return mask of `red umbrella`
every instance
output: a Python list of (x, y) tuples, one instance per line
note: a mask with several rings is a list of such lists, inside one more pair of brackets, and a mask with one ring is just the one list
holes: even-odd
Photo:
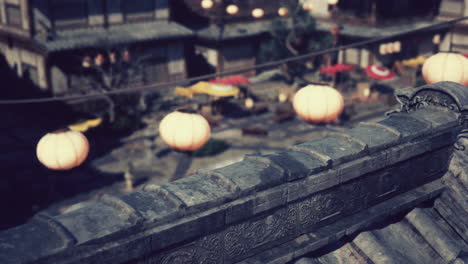
[(368, 65), (365, 69), (365, 71), (369, 77), (371, 77), (377, 80), (390, 80), (394, 78), (394, 74), (391, 70), (387, 68), (382, 66), (372, 65)]
[(319, 72), (323, 74), (334, 75), (339, 72), (347, 71), (353, 69), (353, 66), (339, 63), (332, 66), (322, 67)]
[(336, 72), (333, 66), (326, 66), (328, 67), (324, 67), (320, 68), (320, 73), (330, 75), (335, 75), (336, 73)]
[(334, 66), (335, 70), (335, 71), (340, 72), (351, 70), (353, 69), (353, 65), (342, 64), (340, 63)]
[(249, 79), (246, 78), (241, 75), (234, 75), (232, 76), (228, 76), (223, 78), (215, 79), (208, 81), (211, 83), (221, 84), (230, 85), (245, 84), (250, 82)]

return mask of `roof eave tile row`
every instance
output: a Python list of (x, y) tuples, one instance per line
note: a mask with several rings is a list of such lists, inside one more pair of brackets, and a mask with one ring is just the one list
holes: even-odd
[[(423, 180), (427, 182), (434, 180), (428, 175), (438, 175), (447, 169), (449, 156), (445, 150), (452, 146), (461, 128), (460, 116), (468, 113), (468, 90), (463, 86), (448, 81), (412, 89), (403, 89), (396, 95), (402, 104), (400, 110), (378, 123), (363, 123), (343, 133), (332, 133), (325, 137), (294, 146), (282, 152), (266, 155), (246, 156), (243, 161), (211, 171), (199, 170), (195, 175), (161, 185), (149, 185), (142, 191), (135, 192), (121, 197), (106, 196), (98, 203), (42, 221), (34, 220), (24, 225), (0, 232), (0, 262), (7, 263), (53, 258), (80, 252), (79, 257), (90, 256), (101, 250), (99, 246), (118, 247), (132, 241), (131, 245), (140, 245), (125, 252), (125, 259), (138, 258), (140, 253), (160, 250), (169, 246), (220, 230), (235, 223), (256, 217), (260, 214), (300, 200), (319, 192), (351, 181), (401, 162), (413, 159), (423, 168)], [(419, 164), (427, 161), (416, 157), (435, 151), (432, 164)], [(415, 188), (420, 183), (409, 178), (406, 188)], [(102, 252), (101, 259), (116, 257), (110, 253)], [(436, 95), (445, 100), (440, 102), (427, 97)], [(383, 201), (378, 199), (373, 202)]]

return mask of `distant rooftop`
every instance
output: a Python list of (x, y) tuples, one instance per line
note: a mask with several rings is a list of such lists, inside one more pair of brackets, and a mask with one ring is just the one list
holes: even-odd
[(113, 26), (106, 29), (101, 27), (77, 29), (78, 30), (69, 30), (55, 33), (57, 34), (53, 40), (46, 41), (41, 39), (36, 39), (37, 42), (46, 48), (49, 52), (90, 47), (109, 44), (115, 45), (141, 41), (168, 39), (189, 37), (194, 35), (193, 31), (177, 23), (164, 21), (159, 21), (155, 22), (128, 24)]
[[(343, 29), (341, 30), (341, 34), (356, 37), (367, 38), (382, 37), (404, 32), (406, 31), (418, 29), (440, 23), (439, 21), (433, 21), (431, 22), (418, 22), (407, 24), (401, 24), (393, 26), (379, 27), (347, 25), (345, 24)], [(247, 37), (259, 35), (268, 32), (271, 21), (264, 20), (250, 23), (244, 23), (228, 24), (224, 25), (224, 30), (222, 38), (225, 40), (233, 39), (243, 37)], [(200, 30), (195, 34), (200, 38), (210, 40), (216, 40), (220, 34), (220, 28), (215, 26), (209, 27)], [(321, 21), (317, 20), (317, 28), (320, 30), (328, 31), (335, 27), (337, 23), (326, 21)], [(445, 26), (441, 26), (440, 29), (450, 27), (447, 25)]]

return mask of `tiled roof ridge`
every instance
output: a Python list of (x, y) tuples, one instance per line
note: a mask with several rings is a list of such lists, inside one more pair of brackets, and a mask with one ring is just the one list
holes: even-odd
[[(462, 127), (468, 128), (468, 89), (458, 84), (447, 81), (415, 88), (401, 89), (396, 95), (401, 104), (401, 109), (389, 113), (388, 117), (374, 125), (365, 123), (342, 133), (333, 133), (326, 137), (301, 144), (279, 153), (246, 157), (243, 161), (211, 171), (198, 171), (195, 175), (159, 186), (149, 185), (143, 190), (120, 197), (107, 196), (99, 202), (71, 212), (53, 217), (53, 225), (46, 225), (42, 222), (33, 221), (21, 226), (0, 232), (0, 263), (21, 263), (30, 261), (62, 263), (79, 263), (88, 262), (111, 263), (134, 261), (164, 263), (178, 257), (198, 263), (210, 257), (214, 263), (233, 263), (256, 256), (260, 253), (310, 232), (335, 231), (336, 235), (357, 230), (361, 223), (354, 227), (344, 226), (341, 220), (371, 212), (391, 199), (400, 199), (405, 204), (405, 192), (413, 198), (412, 204), (440, 195), (439, 178), (447, 172), (453, 144)], [(393, 202), (387, 211), (398, 210)], [(60, 236), (56, 230), (65, 230)]]

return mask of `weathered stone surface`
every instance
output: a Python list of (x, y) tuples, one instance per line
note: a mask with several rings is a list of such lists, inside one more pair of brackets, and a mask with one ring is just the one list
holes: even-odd
[(439, 255), (443, 257), (445, 261), (449, 262), (453, 260), (457, 257), (461, 250), (460, 246), (452, 240), (453, 239), (446, 234), (433, 219), (430, 215), (427, 214), (425, 210), (420, 208), (416, 208), (406, 215), (406, 218), (419, 232), (438, 253)]
[(255, 215), (260, 213), (286, 204), (288, 200), (288, 188), (282, 186), (278, 188), (273, 188), (257, 194), (253, 201), (254, 205), (253, 212)]
[(250, 221), (228, 227), (223, 233), (225, 259), (225, 263), (234, 263), (247, 257), (246, 256), (261, 252), (266, 248), (280, 244), (286, 240), (293, 238), (296, 233), (296, 229), (295, 220), (297, 216), (297, 210), (293, 207), (282, 208), (273, 212), (273, 213)]
[(285, 170), (285, 172), (287, 175), (287, 180), (290, 181), (305, 177), (312, 174), (318, 173), (328, 168), (328, 165), (322, 161), (307, 154), (295, 151), (285, 151), (281, 152), (265, 155), (264, 156)]
[(225, 216), (226, 225), (228, 225), (236, 222), (241, 220), (245, 220), (254, 215), (254, 200), (250, 197), (246, 197), (248, 198), (243, 198), (235, 201), (230, 204), (226, 209)]
[(185, 207), (191, 207), (186, 210), (195, 211), (199, 211), (207, 209), (233, 199), (236, 195), (236, 189), (230, 184), (226, 183), (223, 179), (213, 175), (211, 176), (196, 174), (195, 175), (162, 185), (162, 187), (178, 197), (184, 204)]
[(354, 128), (345, 132), (361, 140), (366, 143), (371, 154), (375, 152), (383, 149), (388, 148), (398, 143), (400, 138), (400, 132), (388, 126), (378, 123), (374, 123), (362, 122)]
[(294, 147), (299, 148), (310, 149), (329, 157), (331, 161), (332, 166), (336, 166), (340, 164), (351, 160), (356, 159), (364, 155), (366, 148), (359, 143), (355, 141), (345, 137), (335, 135), (335, 136), (326, 137), (319, 140), (315, 140), (297, 145)]
[(131, 227), (135, 224), (128, 214), (122, 213), (113, 208), (97, 202), (96, 204), (88, 206), (66, 214), (60, 215), (54, 218), (68, 229), (74, 236), (77, 240), (77, 244), (81, 244), (93, 240), (102, 238), (108, 235), (114, 234), (120, 231), (122, 231)]
[(431, 109), (423, 109), (425, 108), (408, 113), (408, 115), (413, 116), (424, 119), (432, 123), (432, 128), (438, 130), (442, 130), (449, 129), (458, 125), (458, 118), (456, 113), (447, 109), (444, 111), (435, 111)]
[(416, 118), (416, 116), (412, 116), (405, 114), (394, 114), (385, 119), (378, 123), (389, 126), (395, 129), (401, 133), (401, 139), (404, 143), (409, 141), (428, 134), (432, 131), (432, 127), (430, 121), (424, 121), (424, 119)]
[[(408, 211), (422, 202), (437, 198), (434, 207), (444, 219), (449, 219), (451, 228), (465, 238), (467, 229), (464, 220), (466, 204), (460, 196), (467, 177), (463, 167), (466, 131), (462, 131), (450, 170), (443, 186), (438, 179), (446, 173), (456, 136), (462, 127), (455, 119), (466, 114), (468, 110), (468, 93), (457, 90), (459, 86), (449, 83), (445, 88), (436, 83), (414, 91), (403, 90), (398, 96), (403, 105), (399, 113), (393, 113), (389, 118), (374, 125), (363, 124), (345, 133), (336, 133), (325, 138), (297, 145), (284, 152), (268, 155), (248, 156), (241, 162), (211, 171), (198, 171), (195, 175), (160, 186), (153, 185), (121, 198), (105, 196), (99, 202), (53, 218), (57, 228), (47, 222), (31, 222), (16, 229), (0, 232), (0, 258), (7, 259), (10, 253), (19, 254), (20, 250), (34, 252), (33, 246), (42, 242), (41, 237), (51, 234), (63, 234), (41, 244), (36, 254), (25, 254), (15, 259), (25, 262), (46, 256), (40, 261), (54, 263), (211, 263), (285, 263), (325, 245), (329, 246), (344, 236), (354, 236), (364, 228), (404, 211)], [(369, 249), (381, 242), (380, 233), (372, 231), (378, 240), (365, 239), (364, 248)], [(455, 261), (463, 256), (452, 250), (448, 259)], [(418, 228), (427, 234), (432, 233), (430, 225)], [(31, 243), (19, 244), (21, 239), (30, 239)], [(381, 261), (380, 255), (373, 255), (371, 259)], [(383, 250), (377, 249), (365, 253), (372, 254)], [(36, 227), (43, 224), (47, 225), (38, 231)], [(447, 120), (443, 119), (444, 113), (449, 113)], [(387, 239), (390, 244), (396, 239)], [(386, 252), (387, 257), (395, 252)], [(398, 257), (393, 260), (402, 263)], [(40, 237), (34, 235), (43, 232)]]
[(321, 173), (312, 175), (308, 177), (291, 183), (287, 186), (288, 190), (288, 202), (294, 201), (301, 198), (306, 197), (314, 193), (334, 186), (338, 184), (339, 178), (335, 172), (336, 171), (326, 171)]
[(149, 222), (153, 222), (168, 218), (168, 216), (177, 214), (182, 209), (180, 205), (175, 204), (170, 201), (165, 197), (157, 193), (145, 191), (138, 192), (134, 192), (124, 196), (120, 198), (134, 208), (139, 214), (143, 216), (145, 220)]
[[(256, 255), (242, 261), (242, 263), (286, 263), (294, 259), (297, 259), (307, 253), (315, 251), (327, 245), (332, 245), (345, 235), (352, 235), (390, 217), (399, 214), (442, 192), (443, 186), (440, 182), (435, 182), (423, 186), (411, 191), (390, 199), (380, 204), (347, 217), (341, 217), (338, 221), (308, 233), (305, 235), (300, 235), (295, 239), (282, 244), (278, 246), (264, 251)], [(387, 210), (390, 208), (394, 210)]]
[(37, 259), (40, 257), (55, 253), (65, 248), (66, 243), (57, 232), (45, 223), (35, 220), (23, 225), (3, 231), (0, 237), (0, 250), (3, 254), (0, 254), (0, 263), (6, 264), (13, 263), (24, 263), (31, 260)]
[(218, 173), (224, 176), (236, 184), (240, 189), (240, 195), (245, 195), (279, 185), (285, 181), (283, 172), (279, 171), (275, 168), (270, 166), (262, 165), (261, 163), (245, 160), (240, 162), (232, 164), (222, 168), (213, 170), (213, 172)]

